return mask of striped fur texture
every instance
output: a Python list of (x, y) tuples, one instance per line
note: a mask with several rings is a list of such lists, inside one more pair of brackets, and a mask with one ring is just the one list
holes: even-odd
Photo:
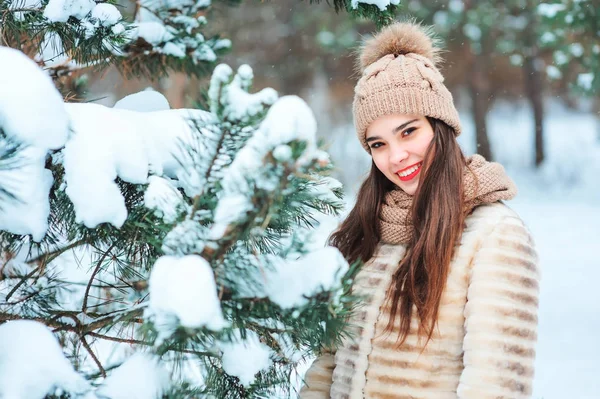
[(440, 307), (438, 322), (432, 341), (423, 349), (424, 339), (416, 337), (417, 320), (413, 317), (410, 335), (401, 347), (397, 347), (398, 332), (384, 333), (389, 315), (389, 304), (384, 300), (394, 272), (406, 249), (401, 245), (380, 245), (375, 255), (361, 270), (354, 285), (355, 292), (365, 295), (365, 304), (350, 323), (355, 338), (346, 342), (335, 354), (328, 353), (316, 360), (306, 374), (305, 385), (300, 394), (301, 399), (504, 399), (527, 398), (531, 397), (537, 330), (539, 275), (537, 257), (530, 234), (519, 217), (502, 203), (479, 206), (467, 219), (461, 242), (456, 249)]

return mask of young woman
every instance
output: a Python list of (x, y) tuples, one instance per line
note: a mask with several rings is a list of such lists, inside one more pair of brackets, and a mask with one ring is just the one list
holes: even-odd
[(527, 398), (531, 396), (536, 342), (539, 274), (536, 254), (530, 234), (519, 217), (500, 201), (511, 199), (517, 190), (500, 164), (487, 162), (480, 156), (464, 157), (456, 141), (461, 126), (452, 98), (436, 66), (439, 56), (427, 29), (413, 23), (395, 23), (365, 43), (360, 56), (362, 76), (356, 86), (353, 110), (359, 140), (373, 160), (371, 172), (360, 188), (355, 207), (330, 240), (350, 262), (360, 259), (366, 261), (353, 286), (354, 292), (365, 297), (364, 303), (350, 322), (353, 336), (334, 352), (326, 352), (315, 361), (307, 373), (300, 398), (368, 398), (470, 399)]

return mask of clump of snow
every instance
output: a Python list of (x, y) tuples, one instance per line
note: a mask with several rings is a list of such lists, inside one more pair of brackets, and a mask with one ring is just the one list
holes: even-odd
[[(219, 217), (211, 232), (211, 239), (219, 239), (225, 231), (228, 223), (242, 219), (251, 207), (250, 199), (255, 187), (248, 182), (253, 181), (256, 187), (268, 191), (275, 190), (277, 182), (277, 176), (262, 176), (263, 159), (267, 154), (280, 146), (296, 140), (307, 142), (305, 156), (300, 159), (300, 164), (316, 155), (316, 123), (313, 113), (305, 102), (296, 96), (285, 96), (280, 99), (271, 107), (256, 133), (248, 140), (246, 144), (237, 154), (234, 160), (226, 170), (221, 183), (223, 188), (223, 195), (217, 208)], [(219, 71), (221, 79), (226, 79), (228, 70), (224, 68)], [(215, 87), (211, 81), (211, 90)]]
[(569, 47), (569, 49), (572, 55), (573, 55), (576, 57), (580, 57), (584, 54), (584, 50), (583, 46), (579, 43), (572, 43)]
[(308, 302), (308, 298), (322, 291), (334, 290), (340, 283), (340, 278), (347, 272), (349, 265), (338, 250), (333, 247), (326, 247), (312, 252), (297, 260), (290, 261), (275, 257), (265, 257), (270, 266), (265, 268), (265, 291), (270, 300), (285, 309), (304, 306)]
[(258, 335), (254, 331), (246, 330), (246, 339), (243, 339), (239, 330), (235, 330), (233, 342), (223, 343), (219, 345), (222, 351), (222, 363), (224, 371), (228, 374), (239, 378), (241, 383), (246, 387), (252, 384), (255, 378), (255, 375), (261, 371), (268, 370), (272, 364), (271, 356), (272, 352), (268, 346), (260, 342)]
[(562, 51), (560, 50), (553, 52), (553, 57), (556, 64), (561, 65), (568, 63), (570, 59), (568, 55)]
[(230, 224), (238, 221), (244, 218), (245, 215), (255, 207), (249, 201), (248, 197), (241, 194), (236, 194), (234, 193), (223, 197), (219, 202), (215, 211), (214, 221), (209, 238), (214, 240), (221, 238), (225, 233), (227, 228)]
[(129, 95), (116, 102), (113, 108), (142, 112), (150, 112), (164, 110), (169, 110), (170, 106), (168, 101), (164, 95), (150, 88), (136, 93), (134, 93)]
[(290, 146), (289, 145), (281, 144), (283, 145), (278, 145), (273, 151), (273, 157), (279, 161), (281, 162), (285, 162), (291, 159), (292, 157), (292, 150)]
[(181, 10), (181, 9), (194, 6), (196, 9), (205, 8), (211, 4), (211, 0), (148, 0), (144, 0), (142, 4), (152, 10), (166, 9), (169, 10)]
[(57, 388), (76, 394), (81, 394), (91, 389), (83, 377), (76, 373), (72, 366), (64, 355), (57, 339), (45, 325), (34, 321), (19, 320), (7, 322), (0, 326), (0, 398), (40, 399), (53, 392)]
[(62, 147), (68, 138), (68, 116), (65, 110), (63, 100), (49, 76), (45, 73), (31, 60), (20, 51), (0, 46), (0, 86), (2, 90), (2, 96), (0, 96), (0, 126), (8, 136), (13, 138), (19, 142), (46, 149), (56, 149)]
[(317, 185), (311, 187), (311, 191), (316, 197), (328, 202), (333, 203), (338, 203), (342, 204), (342, 200), (337, 197), (333, 192), (333, 190), (341, 190), (343, 187), (342, 183), (335, 179), (331, 177), (322, 177)]
[(226, 326), (226, 322), (223, 317), (212, 268), (206, 260), (196, 255), (188, 255), (183, 257), (165, 256), (158, 259), (153, 267), (149, 282), (150, 297), (147, 315), (153, 319), (155, 327), (159, 330), (159, 341), (170, 336), (175, 326), (174, 321), (187, 328), (197, 328), (206, 327), (212, 330), (220, 330)]
[(127, 216), (124, 199), (115, 180), (117, 176), (128, 183), (145, 184), (149, 173), (176, 178), (188, 196), (192, 196), (200, 190), (203, 185), (203, 181), (195, 163), (201, 162), (201, 154), (192, 160), (184, 143), (193, 147), (195, 138), (187, 118), (192, 116), (195, 120), (211, 122), (212, 116), (203, 111), (189, 110), (174, 110), (145, 113), (109, 108), (96, 104), (67, 104), (75, 133), (63, 150), (64, 156), (65, 178), (67, 183), (66, 192), (74, 205), (77, 220), (92, 228), (103, 222), (110, 223), (117, 227), (121, 227)]
[(546, 44), (554, 42), (556, 40), (556, 36), (554, 33), (550, 32), (545, 32), (541, 35), (540, 39), (540, 42), (544, 44)]
[(228, 83), (231, 78), (232, 70), (230, 66), (226, 64), (220, 64), (215, 67), (212, 74), (208, 92), (210, 104), (210, 110), (213, 114), (217, 114), (220, 100), (221, 96), (221, 90), (224, 85)]
[(117, 23), (111, 27), (111, 32), (116, 35), (119, 35), (125, 32), (126, 29), (122, 23)]
[(44, 10), (43, 15), (51, 22), (67, 22), (70, 16), (74, 17), (81, 20), (96, 7), (96, 3), (92, 0), (49, 0), (49, 1)]
[(247, 65), (241, 65), (231, 83), (225, 86), (221, 95), (221, 102), (224, 106), (224, 115), (228, 120), (235, 121), (246, 121), (251, 119), (264, 110), (266, 106), (273, 104), (277, 99), (277, 92), (271, 88), (266, 88), (257, 93), (252, 94), (247, 91), (253, 78), (253, 70)]
[(174, 37), (161, 22), (155, 21), (149, 21), (147, 22), (139, 22), (135, 24), (136, 28), (132, 34), (134, 38), (138, 37), (143, 39), (149, 43), (155, 46), (163, 42), (169, 41)]
[(223, 39), (218, 39), (213, 47), (214, 50), (228, 49), (232, 47), (232, 43), (230, 39), (225, 38)]
[(590, 72), (588, 73), (583, 73), (578, 75), (577, 80), (577, 85), (586, 90), (591, 90), (594, 79), (594, 74)]
[(161, 177), (155, 176), (151, 176), (148, 178), (149, 184), (144, 194), (144, 203), (147, 208), (154, 210), (158, 217), (162, 217), (165, 222), (169, 223), (173, 223), (177, 218), (185, 207), (185, 203), (182, 195), (172, 183), (171, 181)]
[(173, 56), (179, 58), (184, 58), (186, 57), (186, 53), (185, 51), (186, 47), (182, 43), (178, 43), (168, 42), (163, 46), (162, 51), (163, 55), (164, 54)]
[(16, 197), (3, 202), (0, 212), (0, 229), (15, 234), (24, 235), (31, 234), (34, 241), (41, 241), (47, 232), (50, 209), (48, 197), (53, 181), (52, 173), (45, 168), (46, 150), (33, 147), (27, 147), (19, 152), (19, 167), (11, 169), (0, 170), (0, 179), (2, 186)]
[(165, 254), (181, 256), (192, 253), (200, 253), (204, 250), (207, 239), (209, 235), (209, 228), (199, 223), (199, 221), (191, 219), (187, 219), (178, 223), (167, 235), (163, 241), (162, 250)]
[(351, 2), (351, 6), (354, 10), (355, 9), (357, 8), (359, 3), (375, 5), (379, 8), (380, 11), (385, 11), (389, 5), (396, 5), (400, 4), (400, 0), (352, 0)]
[(542, 4), (538, 4), (537, 10), (539, 14), (545, 17), (550, 18), (554, 18), (558, 12), (563, 11), (566, 9), (566, 5), (559, 3), (552, 4), (544, 3), (540, 3)]
[(150, 355), (140, 353), (136, 353), (128, 359), (120, 366), (117, 369), (113, 370), (96, 392), (99, 397), (104, 397), (112, 399), (153, 399), (160, 398), (170, 385), (170, 381), (168, 373), (159, 363), (158, 359)]
[(559, 79), (562, 77), (562, 73), (558, 68), (553, 65), (550, 65), (546, 67), (546, 72), (549, 78), (554, 79)]
[(96, 20), (103, 26), (112, 26), (119, 22), (123, 18), (120, 12), (114, 5), (107, 3), (98, 3), (93, 9), (91, 13), (91, 17)]
[(263, 142), (263, 147), (274, 148), (278, 145), (285, 144), (296, 140), (306, 142), (310, 148), (316, 145), (316, 138), (317, 124), (313, 113), (306, 103), (300, 98), (296, 96), (284, 96), (277, 101), (269, 110), (256, 135), (251, 139), (255, 145)]
[(46, 233), (49, 210), (48, 194), (53, 182), (52, 173), (44, 168), (47, 150), (59, 148), (66, 142), (69, 132), (69, 120), (61, 97), (51, 80), (35, 63), (19, 51), (5, 47), (0, 47), (0, 86), (3, 94), (0, 98), (0, 127), (11, 141), (25, 146), (15, 156), (15, 168), (9, 169), (5, 168), (0, 174), (3, 187), (16, 197), (16, 200), (6, 200), (0, 212), (0, 229), (16, 234), (31, 234), (36, 241), (40, 241)]

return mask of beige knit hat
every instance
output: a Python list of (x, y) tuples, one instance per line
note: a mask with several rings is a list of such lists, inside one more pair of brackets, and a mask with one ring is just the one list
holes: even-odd
[(443, 83), (444, 79), (436, 67), (436, 63), (442, 60), (439, 54), (440, 49), (436, 47), (430, 29), (413, 22), (397, 22), (385, 28), (362, 45), (358, 61), (362, 75), (355, 88), (353, 107), (354, 121), (359, 140), (365, 149), (370, 153), (370, 149), (365, 140), (366, 130), (371, 123), (380, 117), (391, 114), (413, 114), (427, 116), (442, 120), (454, 129), (457, 135), (461, 132), (460, 120), (451, 94)]

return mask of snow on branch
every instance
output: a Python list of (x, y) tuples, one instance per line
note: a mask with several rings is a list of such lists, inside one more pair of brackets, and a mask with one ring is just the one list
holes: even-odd
[[(218, 66), (210, 83), (210, 110), (171, 110), (165, 98), (154, 92), (140, 92), (122, 99), (112, 108), (90, 103), (63, 103), (48, 77), (27, 58), (10, 49), (7, 60), (19, 64), (2, 98), (22, 97), (21, 107), (0, 99), (0, 138), (18, 143), (13, 155), (26, 162), (0, 170), (0, 177), (19, 177), (21, 183), (9, 186), (5, 178), (0, 179), (0, 189), (18, 193), (18, 199), (0, 207), (0, 239), (12, 244), (0, 256), (0, 332), (23, 319), (39, 321), (63, 336), (70, 352), (87, 354), (76, 358), (92, 384), (63, 387), (71, 395), (85, 390), (89, 396), (144, 399), (177, 391), (224, 397), (224, 390), (234, 389), (243, 397), (262, 395), (290, 374), (304, 354), (339, 336), (352, 302), (341, 298), (347, 294), (350, 267), (336, 248), (315, 248), (309, 228), (318, 223), (312, 212), (335, 213), (342, 208), (340, 182), (320, 175), (331, 168), (327, 154), (317, 146), (315, 117), (305, 102), (295, 96), (278, 97), (272, 88), (250, 93), (253, 71), (245, 64), (235, 73), (227, 66)], [(200, 368), (207, 381), (186, 380), (190, 391), (169, 385), (164, 371), (183, 379), (183, 364)], [(128, 345), (116, 361), (109, 361), (96, 341)], [(41, 386), (41, 397), (66, 384), (43, 385), (45, 375), (30, 378)], [(26, 109), (47, 119), (45, 124), (26, 119)], [(151, 384), (144, 385), (144, 376), (153, 376)], [(40, 336), (48, 331), (35, 324)], [(68, 254), (77, 260), (65, 261)], [(141, 356), (138, 347), (149, 353)]]
[(57, 339), (47, 327), (39, 322), (21, 320), (8, 322), (0, 325), (0, 397), (5, 398), (35, 399), (42, 398), (57, 388), (61, 388), (66, 391), (80, 394), (89, 390), (89, 385), (83, 377), (76, 373), (71, 364), (64, 355)]
[(146, 74), (149, 78), (172, 68), (199, 75), (206, 69), (198, 66), (215, 62), (218, 54), (231, 47), (231, 41), (215, 37), (205, 37), (201, 31), (207, 22), (205, 16), (199, 14), (211, 6), (211, 1), (165, 1), (147, 0), (135, 2), (135, 13), (132, 20), (125, 20), (118, 7), (109, 3), (91, 0), (50, 0), (46, 3), (38, 0), (1, 0), (0, 5), (0, 23), (3, 27), (3, 36), (12, 47), (34, 49), (34, 53), (30, 55), (43, 64), (52, 76), (57, 77), (91, 66), (105, 66), (116, 62), (120, 70), (127, 74)]

